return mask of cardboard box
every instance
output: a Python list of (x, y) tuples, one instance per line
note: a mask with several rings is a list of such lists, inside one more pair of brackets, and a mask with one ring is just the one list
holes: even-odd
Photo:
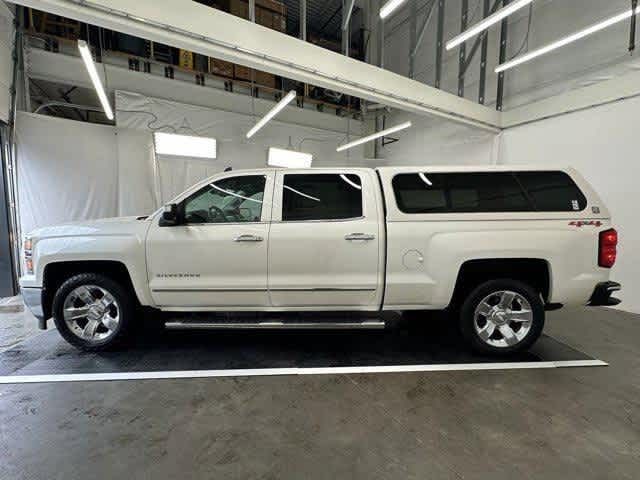
[(275, 0), (256, 0), (256, 5), (265, 9), (270, 10), (281, 15), (286, 16), (286, 6), (282, 2)]
[(233, 63), (213, 58), (210, 58), (210, 73), (216, 75), (232, 78), (234, 75), (234, 67)]
[(231, 0), (229, 5), (230, 9), (229, 11), (232, 15), (247, 19), (249, 18), (249, 7), (248, 2), (240, 0)]
[(179, 67), (194, 70), (194, 56), (193, 52), (185, 50), (180, 49), (179, 54)]
[(287, 30), (286, 17), (287, 16), (279, 14), (274, 12), (273, 17), (273, 29), (281, 32), (286, 33)]
[(256, 7), (256, 23), (263, 26), (273, 29), (273, 19), (274, 13), (271, 11), (260, 7)]
[(239, 65), (234, 65), (234, 78), (246, 81), (251, 81), (251, 69), (248, 67), (243, 66)]
[[(286, 18), (286, 7), (283, 3), (273, 0), (256, 0), (256, 22), (259, 23), (258, 18), (260, 10), (266, 10)], [(249, 18), (249, 4), (247, 0), (229, 0), (229, 12), (236, 16), (247, 19)]]
[[(272, 74), (254, 69), (253, 74), (253, 80), (256, 85), (264, 86), (272, 88), (276, 88), (276, 76)], [(234, 65), (234, 78), (247, 82), (252, 82), (252, 69), (242, 66), (238, 65)]]
[(255, 70), (255, 83), (259, 85), (268, 87), (272, 88), (276, 88), (276, 78), (274, 74)]

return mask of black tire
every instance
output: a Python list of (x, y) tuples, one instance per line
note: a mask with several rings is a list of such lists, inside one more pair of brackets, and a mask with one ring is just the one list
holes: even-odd
[[(509, 279), (498, 279), (482, 283), (468, 294), (460, 309), (459, 320), (460, 330), (465, 340), (474, 351), (484, 354), (497, 355), (506, 355), (527, 350), (541, 335), (544, 327), (545, 319), (544, 305), (540, 293), (527, 284), (517, 280)], [(532, 313), (532, 317), (529, 331), (515, 345), (501, 346), (495, 346), (482, 339), (475, 327), (475, 311), (482, 301), (493, 293), (502, 291), (510, 291), (519, 294), (529, 303)], [(513, 323), (514, 328), (523, 328), (516, 323)], [(495, 335), (499, 337), (503, 336), (499, 331)]]
[[(133, 293), (119, 283), (104, 275), (92, 273), (85, 273), (75, 275), (64, 282), (55, 293), (52, 306), (53, 317), (56, 327), (64, 339), (74, 346), (82, 350), (95, 352), (109, 350), (121, 345), (126, 338), (131, 329), (135, 312), (135, 303)], [(111, 294), (117, 303), (119, 318), (119, 322), (113, 334), (103, 340), (88, 340), (80, 337), (71, 330), (64, 319), (64, 303), (70, 293), (77, 288), (84, 285), (94, 285), (102, 288)]]

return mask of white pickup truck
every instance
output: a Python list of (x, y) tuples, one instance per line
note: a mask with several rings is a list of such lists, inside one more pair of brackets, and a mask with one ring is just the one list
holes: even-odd
[[(150, 216), (99, 220), (38, 229), (26, 237), (24, 247), (25, 274), (20, 281), (23, 298), (44, 329), (51, 316), (63, 337), (77, 347), (97, 351), (120, 342), (139, 317), (140, 307), (155, 309), (160, 320), (169, 312), (185, 319), (171, 324), (185, 327), (316, 327), (357, 326), (352, 322), (321, 322), (279, 321), (244, 320), (190, 324), (191, 312), (342, 312), (333, 317), (354, 318), (354, 312), (411, 311), (429, 321), (423, 311), (448, 309), (457, 317), (462, 335), (474, 349), (487, 353), (506, 353), (528, 348), (542, 333), (546, 311), (565, 305), (612, 305), (620, 302), (610, 294), (621, 286), (608, 278), (616, 257), (617, 233), (612, 227), (609, 213), (588, 183), (572, 169), (545, 170), (535, 167), (424, 167), (304, 169), (266, 169), (224, 172), (194, 186)], [(358, 326), (374, 326), (370, 313)]]

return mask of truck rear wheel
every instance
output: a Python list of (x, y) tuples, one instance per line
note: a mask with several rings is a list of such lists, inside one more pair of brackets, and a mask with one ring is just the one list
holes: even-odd
[(544, 305), (539, 293), (525, 283), (510, 279), (501, 279), (484, 282), (469, 293), (460, 310), (460, 329), (465, 339), (475, 351), (487, 354), (504, 355), (528, 349), (539, 337), (543, 331), (545, 319)]
[(62, 284), (56, 292), (53, 301), (53, 315), (56, 326), (61, 335), (71, 344), (81, 349), (89, 351), (100, 351), (112, 348), (120, 344), (128, 332), (135, 309), (132, 295), (118, 283), (106, 276), (92, 273), (74, 275)]

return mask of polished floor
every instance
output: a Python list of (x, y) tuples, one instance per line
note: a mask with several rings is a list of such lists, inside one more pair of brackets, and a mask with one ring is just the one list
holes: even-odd
[[(0, 385), (0, 479), (34, 479), (139, 478), (170, 479), (210, 478), (307, 479), (343, 478), (492, 479), (533, 478), (640, 479), (640, 316), (600, 308), (550, 312), (546, 332), (557, 340), (609, 363), (608, 367), (559, 369), (288, 376)], [(414, 347), (423, 338), (426, 351), (432, 351), (442, 331), (426, 328), (395, 333)], [(347, 348), (345, 341), (322, 334), (313, 350)], [(211, 345), (225, 350), (242, 344), (242, 333), (216, 338)], [(365, 331), (350, 339), (360, 349), (375, 337)], [(277, 345), (268, 335), (263, 343)]]

